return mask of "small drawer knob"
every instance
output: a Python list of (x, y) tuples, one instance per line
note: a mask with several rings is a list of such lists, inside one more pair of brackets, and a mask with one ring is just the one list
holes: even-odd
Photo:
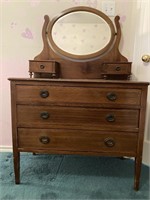
[(109, 114), (106, 116), (106, 120), (109, 122), (115, 122), (115, 116), (113, 114)]
[(104, 140), (104, 144), (108, 147), (112, 147), (115, 146), (115, 142), (113, 138), (107, 138)]
[(41, 90), (40, 92), (40, 96), (43, 98), (47, 98), (49, 96), (49, 92), (46, 90)]
[(41, 113), (40, 116), (43, 120), (44, 118), (44, 120), (49, 118), (49, 113), (45, 111)]
[(50, 138), (46, 136), (41, 136), (39, 139), (39, 141), (43, 144), (48, 144), (50, 142)]
[(120, 65), (119, 67), (118, 65), (115, 69), (116, 71), (120, 71), (121, 69)]
[(40, 65), (40, 69), (44, 69), (46, 67), (44, 65)]
[(111, 101), (115, 101), (117, 99), (117, 95), (113, 92), (109, 92), (109, 94), (108, 92), (106, 96), (107, 98), (107, 99)]

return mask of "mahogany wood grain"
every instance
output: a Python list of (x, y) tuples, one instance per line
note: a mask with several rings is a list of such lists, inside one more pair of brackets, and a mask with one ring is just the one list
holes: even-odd
[[(145, 118), (147, 99), (147, 90), (149, 82), (137, 81), (131, 73), (131, 63), (119, 52), (119, 45), (121, 38), (121, 29), (119, 21), (119, 16), (115, 16), (115, 28), (111, 21), (106, 15), (95, 9), (81, 6), (73, 9), (68, 9), (50, 21), (48, 16), (44, 17), (45, 21), (42, 29), (43, 47), (42, 52), (29, 62), (29, 66), (30, 78), (9, 78), (11, 85), (11, 103), (13, 150), (15, 179), (16, 184), (20, 184), (20, 152), (44, 153), (55, 154), (72, 154), (96, 156), (117, 156), (122, 157), (127, 156), (135, 158), (135, 164), (134, 187), (135, 191), (139, 189), (142, 158), (144, 134)], [(111, 31), (111, 40), (105, 48), (98, 51), (93, 54), (82, 56), (74, 55), (64, 54), (63, 50), (59, 50), (53, 42), (52, 35), (48, 35), (48, 30), (52, 30), (53, 25), (61, 16), (76, 11), (89, 11), (103, 18), (110, 27)]]
[[(18, 147), (21, 148), (26, 148), (41, 149), (64, 150), (69, 152), (70, 151), (84, 151), (97, 152), (101, 153), (102, 152), (106, 152), (109, 154), (117, 152), (121, 152), (122, 154), (127, 152), (133, 154), (131, 153), (136, 153), (137, 141), (137, 134), (130, 133), (128, 134), (121, 134), (118, 132), (109, 133), (109, 132), (90, 131), (88, 130), (84, 131), (78, 130), (54, 129), (35, 129), (19, 128), (18, 131)], [(50, 139), (47, 143), (43, 143), (40, 141), (41, 137), (45, 137)], [(111, 143), (109, 147), (109, 139), (112, 140), (112, 145), (111, 147)], [(107, 141), (104, 140), (108, 139), (108, 144), (107, 146)]]
[[(69, 86), (63, 86), (61, 85), (57, 86), (51, 84), (51, 86), (40, 86), (42, 85), (36, 86), (32, 85), (26, 86), (22, 85), (18, 85), (16, 89), (17, 91), (17, 101), (22, 102), (36, 102), (63, 103), (76, 103), (81, 104), (79, 103), (102, 104), (113, 104), (118, 105), (123, 104), (136, 106), (134, 105), (140, 105), (140, 104), (141, 98), (140, 100), (141, 90), (139, 89), (128, 89), (126, 88), (118, 89), (118, 87), (113, 88), (104, 88), (101, 86), (95, 86), (95, 84), (91, 84), (91, 86), (87, 85), (89, 84), (84, 84), (84, 87), (79, 86), (75, 86), (78, 84), (74, 84), (73, 86), (67, 85)], [(47, 91), (49, 95), (47, 97), (43, 98), (42, 99), (41, 92), (45, 92), (43, 91)], [(110, 95), (113, 94), (116, 96), (116, 99), (114, 100), (109, 99), (109, 95)]]
[(123, 75), (127, 74), (130, 75), (131, 73), (131, 63), (119, 63), (115, 62), (117, 63), (104, 63), (101, 71), (103, 75), (104, 74), (118, 74)]
[[(103, 64), (107, 62), (116, 63), (120, 62), (120, 63), (124, 62), (128, 65), (131, 65), (131, 63), (128, 63), (128, 59), (120, 53), (119, 48), (120, 41), (121, 37), (121, 29), (119, 21), (121, 17), (116, 16), (114, 20), (115, 27), (109, 17), (100, 11), (92, 8), (81, 6), (78, 7), (72, 8), (67, 9), (51, 20), (50, 21), (49, 16), (45, 15), (44, 18), (44, 22), (42, 31), (43, 45), (43, 49), (41, 53), (35, 57), (33, 61), (37, 61), (37, 62), (41, 60), (44, 62), (48, 60), (52, 60), (58, 62), (60, 66), (60, 72), (58, 78), (67, 78), (86, 79), (84, 78), (90, 79), (103, 78), (102, 73), (102, 68)], [(109, 26), (111, 34), (110, 40), (107, 45), (103, 48), (94, 53), (86, 55), (74, 55), (64, 51), (57, 46), (53, 40), (52, 34), (51, 34), (53, 26), (60, 18), (69, 13), (73, 12), (82, 11), (93, 13), (95, 15), (97, 15), (105, 20), (105, 21)], [(47, 74), (41, 73), (41, 76), (34, 71), (34, 77), (43, 77), (47, 78)], [(33, 62), (32, 63), (30, 59), (30, 67), (32, 67)], [(122, 76), (117, 76), (121, 79), (125, 77)], [(131, 74), (131, 70), (129, 70), (129, 74)], [(108, 73), (109, 75), (109, 70)]]
[[(113, 109), (104, 109), (82, 108), (73, 107), (51, 106), (38, 106), (22, 105), (18, 105), (17, 108), (17, 114), (18, 118), (17, 125), (20, 127), (37, 127), (42, 128), (46, 127), (49, 128), (53, 127), (57, 128), (61, 127), (62, 128), (67, 128), (95, 130), (120, 130), (137, 132), (138, 131), (139, 115), (139, 110)], [(44, 115), (43, 117), (42, 119), (42, 115)]]
[[(48, 79), (29, 79), (13, 78), (9, 79), (11, 82), (12, 116), (12, 129), (13, 145), (14, 159), (15, 181), (18, 185), (20, 181), (20, 152), (24, 152), (60, 154), (98, 155), (113, 156), (124, 156), (135, 157), (135, 176), (134, 186), (135, 190), (139, 189), (142, 156), (145, 118), (147, 91), (148, 82), (128, 81), (116, 81), (94, 80), (54, 79), (49, 81)], [(47, 119), (47, 114), (42, 118), (40, 114), (47, 111), (49, 116)], [(42, 93), (41, 97), (41, 91), (48, 91), (48, 97), (46, 92)], [(106, 96), (112, 92), (110, 99)], [(114, 115), (112, 116), (108, 117), (108, 115)]]

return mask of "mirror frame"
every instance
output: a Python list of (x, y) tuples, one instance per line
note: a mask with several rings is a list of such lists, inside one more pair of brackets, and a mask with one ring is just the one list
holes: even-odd
[[(115, 29), (113, 23), (108, 16), (103, 13), (100, 11), (90, 7), (80, 6), (79, 7), (75, 7), (65, 10), (57, 16), (56, 17), (52, 19), (48, 25), (47, 30), (47, 39), (50, 46), (56, 54), (57, 54), (61, 57), (68, 59), (79, 60), (87, 60), (102, 56), (107, 52), (110, 51), (113, 46), (115, 39), (116, 34)], [(84, 55), (80, 55), (72, 54), (68, 52), (65, 51), (57, 46), (53, 39), (52, 34), (52, 30), (54, 25), (58, 20), (59, 19), (64, 16), (70, 13), (76, 12), (80, 11), (92, 13), (99, 16), (100, 17), (106, 22), (110, 29), (111, 35), (110, 39), (106, 46), (98, 51), (90, 54)]]

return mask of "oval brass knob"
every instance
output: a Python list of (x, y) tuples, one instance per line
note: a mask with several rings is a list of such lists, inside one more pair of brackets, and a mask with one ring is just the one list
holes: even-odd
[(49, 117), (49, 113), (45, 111), (41, 113), (40, 116), (42, 119), (48, 119)]
[(108, 147), (112, 147), (115, 146), (115, 142), (113, 138), (107, 138), (104, 140), (104, 144)]
[(142, 61), (147, 63), (150, 62), (150, 55), (143, 55), (142, 57)]
[(40, 96), (43, 98), (47, 98), (49, 96), (49, 92), (46, 90), (41, 90), (40, 92)]
[(115, 116), (113, 114), (109, 114), (106, 116), (106, 120), (109, 122), (115, 122)]
[(41, 136), (39, 139), (40, 142), (44, 144), (48, 144), (50, 142), (50, 138), (46, 136)]
[(111, 92), (109, 92), (109, 94), (108, 92), (106, 96), (107, 98), (107, 99), (111, 101), (115, 101), (117, 99), (117, 95), (115, 93)]

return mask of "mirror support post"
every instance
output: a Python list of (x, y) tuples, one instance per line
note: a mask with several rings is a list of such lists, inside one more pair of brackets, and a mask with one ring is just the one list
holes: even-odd
[(34, 60), (46, 60), (50, 59), (50, 51), (49, 53), (50, 49), (47, 41), (47, 29), (48, 25), (50, 22), (49, 16), (47, 15), (44, 16), (45, 21), (42, 29), (42, 33), (43, 45), (43, 49), (41, 53), (34, 58)]

